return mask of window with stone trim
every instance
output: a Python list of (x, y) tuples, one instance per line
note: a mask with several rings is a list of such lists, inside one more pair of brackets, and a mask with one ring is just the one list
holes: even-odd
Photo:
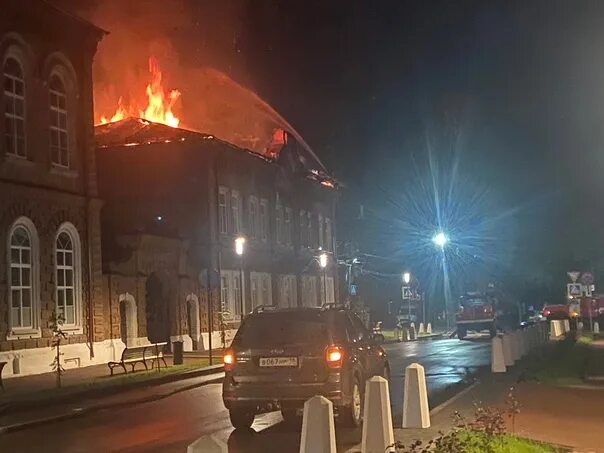
[(242, 205), (240, 193), (235, 190), (231, 190), (231, 219), (232, 233), (237, 234), (242, 233)]
[(50, 79), (49, 85), (50, 127), (50, 142), (51, 160), (54, 165), (68, 168), (70, 163), (69, 154), (68, 112), (67, 105), (67, 95), (64, 82), (59, 75), (53, 74)]
[(55, 241), (56, 309), (58, 314), (62, 314), (65, 328), (74, 328), (81, 327), (82, 302), (81, 297), (81, 248), (78, 231), (71, 223), (65, 223), (59, 229)]
[(248, 202), (248, 236), (252, 239), (257, 239), (259, 235), (259, 215), (258, 198), (255, 196), (250, 196)]
[(259, 210), (260, 218), (260, 237), (262, 241), (267, 241), (269, 232), (269, 209), (268, 200), (263, 197), (260, 201), (260, 212)]
[(39, 295), (39, 240), (36, 228), (32, 221), (26, 217), (20, 217), (9, 228), (7, 238), (8, 306), (8, 339), (18, 338), (22, 335), (27, 338), (40, 337), (39, 323), (40, 314)]
[(18, 60), (12, 57), (8, 57), (4, 63), (3, 74), (4, 72), (4, 94), (5, 138), (6, 152), (11, 155), (23, 158), (26, 158), (25, 137), (25, 85), (22, 67)]
[(325, 218), (325, 238), (324, 242), (326, 250), (331, 251), (333, 251), (333, 245), (332, 226), (331, 219), (329, 218)]
[(13, 231), (10, 240), (10, 271), (11, 327), (16, 328), (33, 328), (32, 298), (33, 296), (33, 277), (32, 272), (33, 268), (32, 257), (32, 241), (30, 233), (25, 226), (17, 225)]
[(218, 200), (218, 206), (219, 228), (219, 232), (222, 234), (227, 234), (229, 229), (228, 200), (228, 188), (222, 186), (219, 187)]

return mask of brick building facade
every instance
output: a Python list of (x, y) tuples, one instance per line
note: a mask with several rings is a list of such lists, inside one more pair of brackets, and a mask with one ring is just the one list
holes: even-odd
[[(229, 342), (243, 314), (260, 305), (316, 305), (337, 300), (335, 241), (335, 189), (323, 166), (302, 139), (278, 130), (263, 154), (239, 148), (208, 135), (132, 119), (93, 128), (92, 61), (104, 31), (41, 0), (4, 0), (0, 24), (0, 46), (3, 94), (0, 110), (0, 254), (0, 320), (0, 361), (8, 362), (2, 376), (13, 377), (48, 372), (54, 356), (51, 325), (56, 317), (63, 318), (63, 365), (66, 369), (117, 360), (126, 345), (166, 341), (183, 341), (185, 350), (209, 348), (210, 336), (215, 348)], [(235, 237), (246, 238), (242, 259), (234, 253)], [(326, 251), (330, 257), (324, 270), (318, 267), (318, 254)]]
[[(335, 302), (337, 288), (334, 256), (335, 232), (334, 221), (336, 193), (321, 164), (311, 152), (286, 134), (262, 155), (220, 141), (212, 136), (150, 123), (137, 119), (128, 119), (121, 122), (97, 127), (100, 196), (105, 200), (102, 217), (105, 297), (111, 301), (109, 338), (121, 338), (128, 343), (182, 340), (186, 350), (208, 348), (208, 311), (212, 312), (213, 345), (222, 344), (222, 329), (227, 343), (240, 321), (242, 295), (245, 314), (258, 305), (299, 306)], [(318, 267), (317, 259), (320, 249), (331, 254), (325, 273)], [(242, 257), (236, 256), (234, 241), (239, 235), (246, 240)]]
[(2, 67), (3, 100), (1, 104), (0, 141), (0, 253), (5, 258), (0, 260), (0, 361), (8, 362), (3, 376), (22, 375), (47, 371), (52, 358), (50, 324), (54, 314), (59, 313), (65, 318), (63, 329), (69, 334), (64, 349), (65, 368), (105, 362), (112, 356), (112, 341), (105, 341), (103, 304), (101, 289), (100, 201), (97, 194), (95, 157), (93, 145), (92, 60), (103, 31), (80, 19), (56, 9), (45, 2), (34, 0), (7, 0), (2, 3), (3, 13), (0, 18), (0, 52)]

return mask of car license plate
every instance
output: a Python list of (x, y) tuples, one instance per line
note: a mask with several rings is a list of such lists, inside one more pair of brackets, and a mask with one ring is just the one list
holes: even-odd
[(259, 360), (259, 367), (298, 367), (298, 357), (261, 357)]

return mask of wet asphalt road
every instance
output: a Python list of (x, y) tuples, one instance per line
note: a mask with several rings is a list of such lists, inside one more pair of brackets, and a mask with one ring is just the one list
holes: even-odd
[[(221, 451), (217, 445), (228, 445), (228, 452), (262, 452), (266, 451), (297, 452), (299, 448), (300, 427), (286, 425), (278, 412), (258, 416), (250, 432), (235, 432), (230, 424), (227, 411), (221, 402), (221, 384), (212, 384), (173, 395), (158, 401), (94, 413), (80, 417), (8, 434), (0, 434), (0, 452), (60, 452), (64, 453), (87, 452), (185, 452), (189, 444), (202, 437), (199, 451)], [(404, 367), (416, 361), (425, 367), (431, 408), (443, 401), (452, 394), (450, 388), (463, 380), (467, 372), (489, 364), (490, 346), (488, 340), (480, 339), (465, 341), (453, 339), (385, 345), (391, 366), (391, 401), (395, 426), (400, 423)], [(360, 442), (361, 432), (357, 430), (336, 428), (339, 451), (344, 451)]]

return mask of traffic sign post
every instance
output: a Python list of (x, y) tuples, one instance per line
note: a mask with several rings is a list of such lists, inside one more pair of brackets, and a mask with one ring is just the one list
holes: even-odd
[(580, 283), (571, 283), (567, 284), (567, 295), (569, 298), (580, 297), (583, 293), (583, 285)]
[(580, 278), (580, 282), (585, 286), (589, 287), (590, 286), (594, 283), (594, 277), (592, 273), (588, 272), (584, 272), (581, 276)]

